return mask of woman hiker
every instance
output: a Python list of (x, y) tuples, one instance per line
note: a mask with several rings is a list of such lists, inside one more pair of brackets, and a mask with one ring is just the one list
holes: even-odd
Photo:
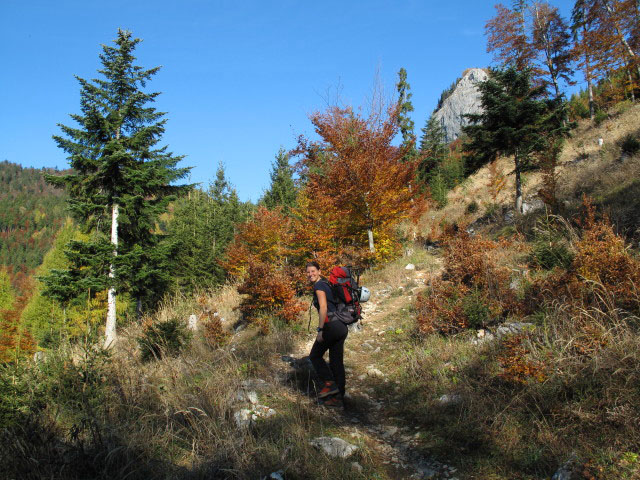
[[(348, 333), (348, 327), (340, 320), (330, 321), (328, 313), (336, 310), (336, 303), (331, 288), (326, 280), (321, 275), (319, 264), (313, 260), (306, 265), (306, 272), (308, 280), (313, 286), (313, 304), (318, 309), (319, 317), (316, 339), (311, 349), (309, 358), (315, 370), (322, 382), (322, 387), (318, 394), (318, 399), (324, 399), (323, 406), (340, 406), (345, 393), (345, 371), (343, 362), (344, 348), (344, 343)], [(329, 349), (329, 367), (322, 356)]]

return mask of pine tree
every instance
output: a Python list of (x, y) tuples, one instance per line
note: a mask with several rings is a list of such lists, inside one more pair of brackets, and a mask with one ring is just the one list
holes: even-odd
[(411, 102), (412, 93), (410, 91), (410, 86), (407, 80), (407, 73), (405, 69), (401, 68), (398, 73), (398, 82), (396, 86), (398, 93), (398, 107), (399, 111), (397, 117), (398, 124), (402, 138), (402, 146), (405, 152), (404, 159), (409, 160), (414, 159), (417, 153), (416, 148), (416, 137), (414, 131), (414, 123), (409, 114), (415, 110)]
[[(71, 276), (77, 282), (82, 278), (93, 285), (94, 289), (108, 287), (108, 311), (104, 345), (109, 346), (116, 340), (116, 288), (133, 290), (137, 296), (142, 293), (136, 285), (143, 277), (152, 276), (155, 267), (139, 253), (152, 248), (157, 244), (151, 233), (157, 215), (163, 211), (174, 195), (184, 188), (170, 185), (188, 173), (189, 168), (176, 168), (181, 158), (167, 151), (166, 147), (156, 147), (165, 129), (164, 114), (147, 105), (155, 101), (159, 93), (145, 93), (142, 89), (161, 67), (146, 69), (134, 64), (133, 51), (141, 40), (133, 38), (131, 32), (119, 30), (113, 46), (104, 45), (100, 58), (103, 68), (98, 72), (104, 77), (90, 81), (77, 77), (81, 87), (81, 113), (70, 116), (80, 127), (60, 126), (65, 136), (53, 136), (58, 146), (67, 152), (74, 173), (57, 177), (48, 175), (49, 181), (66, 189), (70, 197), (69, 205), (73, 214), (84, 225), (85, 230), (94, 232), (89, 243), (76, 242), (68, 254), (76, 268)], [(137, 271), (136, 278), (120, 275), (118, 264), (124, 272)], [(51, 277), (50, 284), (56, 283), (56, 279)]]
[(289, 156), (282, 147), (276, 156), (276, 160), (272, 165), (272, 170), (270, 175), (271, 181), (270, 187), (265, 193), (260, 201), (270, 210), (280, 205), (287, 214), (296, 204), (297, 190), (293, 178), (293, 170), (289, 163)]
[(561, 99), (544, 100), (544, 86), (531, 88), (531, 75), (529, 71), (520, 72), (513, 68), (503, 70), (492, 70), (489, 78), (478, 85), (481, 95), (483, 113), (468, 115), (472, 124), (462, 129), (469, 138), (463, 147), (469, 154), (468, 169), (473, 170), (496, 159), (500, 155), (513, 156), (515, 168), (515, 204), (517, 212), (522, 212), (523, 201), (521, 175), (523, 169), (529, 165), (534, 154), (545, 148), (549, 137), (561, 137), (566, 134), (568, 126), (563, 125), (564, 114)]

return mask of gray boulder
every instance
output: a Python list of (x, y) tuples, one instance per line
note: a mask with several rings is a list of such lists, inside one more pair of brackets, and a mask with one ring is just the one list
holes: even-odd
[(358, 448), (358, 447), (336, 437), (318, 437), (310, 441), (311, 445), (325, 452), (328, 456), (342, 458), (346, 458), (352, 455)]

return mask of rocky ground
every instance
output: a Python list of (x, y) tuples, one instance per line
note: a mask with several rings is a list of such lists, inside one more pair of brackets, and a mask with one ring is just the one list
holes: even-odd
[[(409, 308), (414, 296), (424, 289), (432, 273), (407, 268), (406, 275), (407, 285), (416, 285), (411, 288), (396, 289), (383, 285), (373, 289), (372, 299), (363, 306), (363, 322), (356, 328), (352, 328), (345, 345), (345, 364), (347, 372), (347, 396), (344, 409), (331, 409), (317, 405), (327, 411), (326, 415), (334, 416), (342, 431), (341, 437), (357, 444), (363, 444), (378, 457), (381, 464), (387, 465), (388, 478), (438, 479), (457, 479), (456, 468), (424, 455), (415, 448), (422, 433), (419, 426), (410, 425), (404, 420), (393, 416), (394, 409), (399, 403), (393, 392), (398, 386), (384, 370), (391, 366), (385, 361), (395, 347), (392, 337), (398, 328), (397, 319)], [(282, 382), (297, 390), (297, 394), (305, 396), (307, 401), (315, 402), (313, 372), (307, 357), (314, 339), (311, 333), (308, 341), (300, 343), (290, 355), (284, 356), (279, 375)], [(352, 467), (356, 470), (361, 470), (361, 466), (354, 462)]]

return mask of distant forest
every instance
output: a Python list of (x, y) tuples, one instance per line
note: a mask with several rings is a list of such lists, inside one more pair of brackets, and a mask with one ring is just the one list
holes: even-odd
[(65, 192), (46, 183), (43, 173), (55, 173), (54, 169), (45, 169), (25, 168), (6, 160), (0, 163), (0, 267), (6, 267), (13, 278), (17, 272), (29, 273), (41, 264), (44, 256), (51, 246), (56, 234), (64, 222), (67, 196)]

